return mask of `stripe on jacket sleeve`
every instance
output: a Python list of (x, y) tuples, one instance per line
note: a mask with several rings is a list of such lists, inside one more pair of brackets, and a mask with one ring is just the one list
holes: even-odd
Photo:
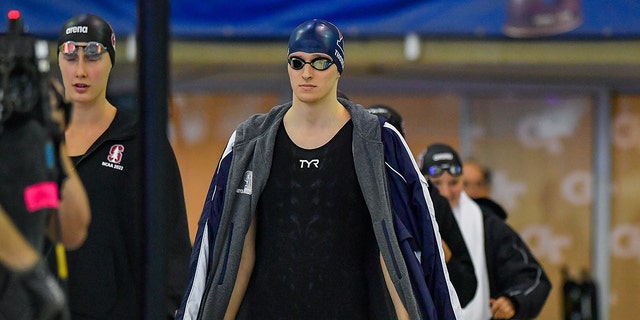
[[(221, 157), (220, 164), (222, 164), (224, 160), (225, 159), (232, 153), (233, 147), (235, 144), (236, 135), (236, 131), (234, 131), (231, 136), (225, 148)], [(218, 165), (218, 169), (217, 170), (216, 175), (220, 175), (220, 171), (223, 167), (222, 165)], [(216, 192), (213, 192), (210, 200), (213, 200), (216, 195)], [(228, 169), (226, 173), (224, 174), (228, 174)]]
[(221, 214), (223, 207), (221, 200), (224, 196), (224, 188), (228, 175), (232, 154), (233, 147), (235, 143), (236, 132), (234, 131), (227, 144), (218, 164), (216, 171), (212, 179), (200, 219), (192, 251), (190, 262), (190, 274), (189, 279), (181, 305), (176, 316), (176, 320), (193, 320), (197, 319), (199, 310), (207, 288), (207, 279), (209, 272), (209, 265), (211, 262), (210, 251), (212, 250), (219, 225), (219, 214)]
[(198, 314), (204, 293), (206, 290), (207, 280), (206, 282), (208, 266), (209, 246), (208, 223), (204, 225), (200, 249), (198, 254), (196, 270), (194, 275), (191, 289), (190, 289), (186, 303), (184, 315), (184, 320), (193, 320), (197, 319)]

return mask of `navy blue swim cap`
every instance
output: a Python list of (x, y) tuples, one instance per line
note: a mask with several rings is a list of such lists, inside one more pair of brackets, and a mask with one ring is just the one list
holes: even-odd
[(293, 31), (289, 39), (287, 56), (294, 52), (317, 53), (324, 53), (331, 57), (339, 72), (342, 73), (344, 66), (344, 43), (343, 36), (339, 29), (333, 24), (327, 21), (317, 19), (313, 19), (305, 22), (296, 27)]
[(90, 14), (79, 14), (66, 21), (62, 27), (58, 41), (58, 53), (59, 51), (60, 45), (68, 41), (83, 42), (97, 41), (105, 46), (110, 57), (113, 66), (115, 63), (115, 34), (110, 24), (100, 17)]

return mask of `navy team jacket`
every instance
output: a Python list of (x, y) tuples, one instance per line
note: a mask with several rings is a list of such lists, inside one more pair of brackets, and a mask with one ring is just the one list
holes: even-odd
[[(352, 146), (357, 176), (370, 213), (379, 248), (394, 286), (411, 319), (460, 319), (460, 304), (447, 272), (441, 241), (426, 180), (420, 172), (407, 145), (396, 129), (349, 100), (339, 99), (351, 115), (354, 126)], [(190, 263), (190, 273), (185, 294), (176, 319), (223, 319), (238, 271), (244, 239), (260, 196), (269, 174), (276, 133), (284, 115), (291, 106), (290, 102), (272, 108), (268, 113), (254, 115), (239, 125), (229, 140), (212, 179), (199, 223)]]

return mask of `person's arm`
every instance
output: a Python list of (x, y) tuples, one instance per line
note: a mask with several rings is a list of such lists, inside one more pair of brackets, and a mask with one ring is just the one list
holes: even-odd
[(0, 262), (10, 270), (15, 271), (23, 271), (31, 268), (38, 262), (39, 256), (37, 252), (28, 242), (17, 229), (4, 210), (2, 206), (0, 206)]
[(81, 181), (71, 161), (66, 152), (66, 146), (62, 137), (66, 128), (66, 121), (70, 110), (66, 110), (62, 107), (64, 103), (70, 103), (64, 100), (64, 89), (61, 82), (54, 78), (50, 78), (51, 90), (49, 90), (49, 94), (51, 109), (51, 118), (57, 125), (54, 131), (61, 135), (59, 147), (59, 156), (63, 172), (66, 176), (60, 186), (60, 201), (58, 209), (58, 217), (52, 215), (49, 221), (47, 234), (52, 241), (61, 241), (65, 248), (71, 250), (79, 248), (84, 242), (87, 236), (88, 227), (91, 219), (91, 215), (88, 197)]
[(12, 272), (12, 277), (18, 280), (31, 303), (30, 308), (37, 319), (50, 319), (57, 318), (63, 310), (65, 303), (65, 299), (64, 294), (58, 283), (50, 273), (45, 262), (40, 255), (22, 235), (13, 223), (0, 204), (0, 263), (4, 265), (8, 270)]
[(231, 320), (235, 319), (245, 294), (252, 274), (255, 261), (255, 247), (256, 227), (257, 219), (255, 214), (245, 237), (238, 273), (236, 277), (235, 283), (224, 318), (226, 320)]
[(409, 320), (409, 315), (407, 310), (400, 298), (394, 285), (393, 284), (383, 258), (381, 254), (380, 254), (379, 258), (385, 281), (388, 291), (391, 297), (398, 320)]
[(497, 299), (490, 299), (490, 303), (491, 309), (492, 319), (512, 319), (515, 315), (515, 307), (512, 301), (506, 297), (502, 296)]
[(56, 229), (59, 222), (61, 241), (65, 247), (70, 250), (77, 249), (84, 243), (91, 218), (91, 214), (87, 195), (83, 185), (69, 157), (66, 155), (64, 143), (60, 144), (60, 160), (67, 176), (60, 187), (60, 201), (57, 216), (51, 216), (49, 222), (48, 235), (51, 240), (56, 241), (58, 237), (58, 233)]
[(443, 240), (442, 242), (442, 246), (445, 258), (445, 262), (447, 262), (448, 263), (451, 259), (452, 258), (452, 254), (451, 250), (447, 244), (446, 241)]

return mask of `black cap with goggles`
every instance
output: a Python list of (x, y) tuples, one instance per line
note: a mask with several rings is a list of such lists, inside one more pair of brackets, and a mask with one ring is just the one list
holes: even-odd
[[(116, 40), (114, 31), (110, 24), (101, 17), (90, 14), (78, 14), (65, 22), (61, 29), (57, 44), (60, 51), (65, 50), (62, 55), (68, 59), (77, 55), (77, 50), (78, 44), (87, 44), (84, 47), (84, 54), (94, 58), (101, 56), (103, 52), (107, 52), (113, 67), (115, 64), (115, 53)], [(94, 42), (103, 46), (93, 44)], [(71, 44), (66, 44), (69, 42), (74, 42)]]
[(444, 172), (448, 172), (451, 176), (456, 177), (461, 175), (462, 171), (462, 167), (458, 165), (440, 164), (442, 165), (433, 165), (429, 167), (428, 168), (426, 174), (432, 177), (437, 177), (441, 176)]
[(460, 176), (462, 173), (462, 163), (458, 154), (453, 148), (445, 144), (439, 143), (434, 143), (426, 148), (426, 150), (420, 155), (421, 169), (422, 174), (432, 177), (440, 177), (444, 172), (448, 172), (451, 176), (456, 177)]
[(84, 56), (91, 60), (94, 60), (102, 56), (103, 54), (108, 52), (106, 46), (99, 42), (92, 41), (84, 44), (80, 44), (74, 41), (69, 41), (62, 43), (59, 47), (59, 51), (67, 58), (76, 58), (78, 54), (79, 48), (83, 48)]
[(297, 57), (292, 57), (288, 59), (289, 65), (295, 70), (299, 70), (303, 68), (305, 64), (309, 64), (315, 69), (321, 71), (328, 69), (333, 63), (330, 59), (322, 57), (316, 58), (309, 62)]

